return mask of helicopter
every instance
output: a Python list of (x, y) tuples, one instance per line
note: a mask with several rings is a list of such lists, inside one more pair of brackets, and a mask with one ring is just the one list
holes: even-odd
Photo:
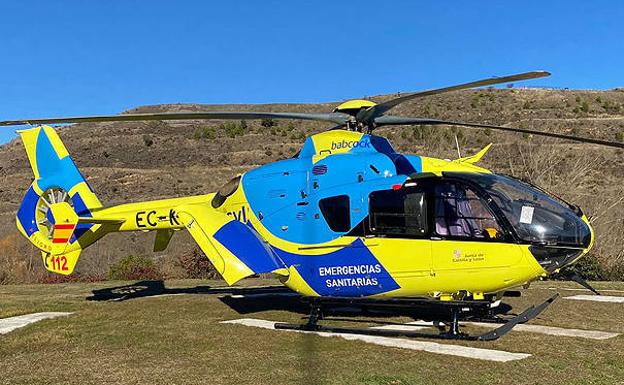
[[(155, 231), (154, 251), (165, 251), (174, 232), (186, 229), (229, 286), (256, 274), (271, 274), (310, 304), (310, 316), (305, 324), (276, 324), (277, 328), (452, 339), (493, 340), (541, 313), (555, 299), (556, 295), (512, 318), (499, 316), (501, 299), (533, 281), (555, 274), (587, 253), (594, 244), (594, 230), (582, 210), (533, 185), (505, 175), (499, 175), (477, 165), (492, 144), (473, 155), (449, 161), (419, 155), (397, 153), (386, 138), (373, 134), (381, 126), (432, 125), (460, 126), (522, 133), (623, 148), (623, 143), (504, 126), (389, 115), (391, 109), (406, 102), (441, 93), (550, 76), (547, 71), (534, 71), (507, 76), (490, 78), (433, 90), (409, 93), (381, 103), (358, 99), (346, 101), (329, 113), (208, 111), (202, 112), (150, 113), (0, 121), (0, 126), (33, 125), (37, 127), (19, 130), (34, 176), (15, 217), (18, 230), (41, 252), (45, 269), (65, 276), (73, 272), (82, 251), (110, 232)], [(130, 203), (105, 208), (76, 166), (56, 131), (49, 124), (202, 119), (281, 119), (310, 120), (334, 123), (333, 128), (307, 137), (299, 152), (293, 157), (257, 167), (231, 179), (216, 192), (194, 196)], [(438, 322), (440, 333), (322, 326), (318, 323), (332, 307), (352, 306), (371, 313), (393, 311)], [(460, 331), (459, 321), (473, 319), (502, 324), (496, 329), (477, 336)]]

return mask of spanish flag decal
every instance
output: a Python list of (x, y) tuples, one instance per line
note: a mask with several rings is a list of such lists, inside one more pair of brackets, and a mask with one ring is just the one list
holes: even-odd
[(55, 224), (53, 232), (52, 243), (57, 244), (66, 244), (69, 240), (76, 226), (75, 224)]

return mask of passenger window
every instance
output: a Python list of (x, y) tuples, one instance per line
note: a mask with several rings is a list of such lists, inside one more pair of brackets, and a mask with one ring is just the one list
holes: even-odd
[(426, 199), (425, 192), (419, 189), (402, 189), (398, 190), (384, 190), (371, 193), (369, 197), (369, 205), (370, 227), (373, 234), (380, 235), (404, 237), (422, 237), (426, 235), (427, 231), (427, 216)]
[(453, 182), (441, 182), (436, 185), (434, 189), (435, 205), (434, 213), (435, 223), (435, 232), (439, 235), (445, 237), (469, 238), (471, 239), (486, 240), (503, 239), (503, 234), (501, 229), (494, 216), (485, 202), (469, 187), (459, 183)]
[(349, 198), (346, 194), (322, 199), (319, 202), (319, 208), (331, 230), (338, 232), (346, 232), (351, 229), (350, 210)]

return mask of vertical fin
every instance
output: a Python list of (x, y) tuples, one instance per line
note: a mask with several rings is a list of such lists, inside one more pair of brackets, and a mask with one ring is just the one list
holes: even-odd
[(484, 148), (474, 155), (457, 159), (456, 162), (474, 164), (481, 160), (481, 159), (486, 153), (490, 148), (492, 145), (492, 143), (487, 144)]
[[(83, 246), (79, 241), (83, 235), (93, 233), (100, 225), (87, 222), (79, 222), (79, 217), (86, 218), (92, 217), (91, 210), (103, 207), (71, 158), (67, 149), (54, 129), (48, 126), (42, 126), (18, 131), (23, 142), (34, 177), (34, 180), (26, 193), (18, 210), (16, 220), (18, 230), (35, 246), (43, 252), (43, 261), (48, 270), (61, 274), (69, 274), (73, 271)], [(98, 237), (89, 237), (89, 243), (94, 242)], [(83, 239), (83, 244), (87, 244)]]

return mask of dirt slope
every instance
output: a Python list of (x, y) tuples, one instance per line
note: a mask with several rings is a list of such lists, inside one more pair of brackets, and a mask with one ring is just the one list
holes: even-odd
[[(305, 135), (325, 129), (330, 125), (310, 122), (281, 122), (275, 127), (262, 127), (259, 122), (248, 122), (248, 131), (242, 135), (218, 122), (184, 122), (106, 123), (87, 123), (59, 129), (60, 135), (75, 161), (102, 201), (107, 205), (131, 201), (206, 193), (215, 189), (234, 175), (261, 164), (292, 156), (301, 146)], [(474, 152), (490, 142), (496, 143), (481, 163), (492, 170), (526, 178), (572, 202), (580, 205), (593, 219), (598, 235), (598, 244), (594, 253), (607, 271), (624, 264), (624, 151), (603, 147), (473, 129), (395, 127), (378, 129), (377, 134), (388, 136), (398, 151), (445, 158), (457, 158), (454, 135), (459, 137), (462, 155)], [(449, 93), (402, 105), (392, 111), (396, 114), (499, 124), (615, 140), (624, 140), (624, 90), (598, 91), (525, 89), (492, 89)], [(0, 147), (0, 237), (12, 246), (3, 250), (5, 262), (14, 250), (34, 256), (17, 258), (28, 269), (39, 268), (36, 253), (15, 234), (14, 215), (32, 176), (21, 142), (15, 140)], [(109, 262), (130, 253), (151, 254), (153, 234), (113, 234), (84, 253), (79, 269), (105, 273)], [(132, 109), (127, 112), (230, 110), (297, 111), (331, 111), (338, 103), (312, 105), (290, 104), (205, 106), (188, 104), (147, 106)], [(170, 249), (159, 257), (177, 255), (194, 246), (189, 237), (181, 233), (176, 235)], [(372, 98), (379, 101), (395, 95)]]

